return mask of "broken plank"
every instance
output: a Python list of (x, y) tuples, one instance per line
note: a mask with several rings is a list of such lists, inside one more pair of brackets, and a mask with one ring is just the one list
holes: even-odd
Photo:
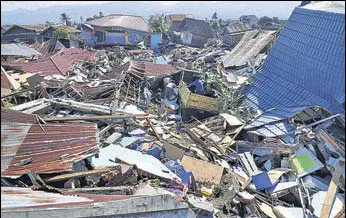
[(47, 117), (42, 119), (45, 121), (66, 121), (85, 120), (96, 120), (113, 119), (124, 119), (128, 118), (143, 119), (153, 118), (157, 118), (157, 116), (155, 115), (136, 115), (124, 114), (120, 114), (118, 115), (114, 115), (96, 116), (84, 116), (66, 117)]
[(72, 178), (76, 178), (86, 176), (97, 174), (100, 174), (108, 172), (112, 169), (109, 168), (105, 168), (101, 169), (91, 170), (88, 171), (72, 173), (61, 175), (56, 176), (46, 179), (45, 182), (54, 182), (68, 179)]
[(252, 176), (254, 173), (252, 169), (247, 160), (247, 159), (244, 154), (238, 154), (238, 158), (239, 157), (242, 164), (246, 169), (249, 174), (249, 176)]
[(323, 204), (321, 211), (320, 217), (318, 218), (329, 218), (329, 217), (332, 207), (335, 197), (337, 190), (338, 185), (339, 183), (339, 179), (341, 175), (343, 166), (346, 163), (343, 161), (338, 161), (336, 168), (333, 174), (332, 180), (331, 181), (325, 198)]

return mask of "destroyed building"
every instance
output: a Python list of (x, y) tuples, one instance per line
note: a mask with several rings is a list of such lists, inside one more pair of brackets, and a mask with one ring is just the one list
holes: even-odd
[[(30, 45), (43, 55), (28, 58), (27, 49), (16, 49), (16, 55), (11, 59), (1, 62), (1, 192), (1, 215), (5, 217), (112, 217), (241, 218), (286, 218), (301, 217), (340, 218), (345, 216), (345, 123), (344, 100), (345, 82), (344, 41), (345, 35), (344, 6), (331, 2), (313, 2), (294, 9), (283, 31), (266, 31), (254, 29), (249, 24), (239, 23), (229, 26), (227, 35), (240, 34), (239, 41), (230, 46), (211, 32), (209, 36), (199, 36), (200, 32), (212, 27), (206, 22), (194, 21), (186, 15), (165, 17), (180, 24), (170, 28), (177, 30), (174, 34), (185, 42), (168, 42), (155, 49), (150, 45), (126, 43), (126, 33), (135, 33), (122, 26), (130, 16), (136, 26), (147, 24), (140, 16), (109, 15), (82, 25), (81, 38), (89, 34), (88, 43), (98, 46), (92, 49), (68, 48), (62, 40), (54, 38)], [(148, 42), (154, 33), (147, 32)], [(106, 39), (112, 41), (111, 45), (104, 44)], [(125, 43), (113, 44), (118, 39)], [(194, 38), (199, 46), (192, 45)]]

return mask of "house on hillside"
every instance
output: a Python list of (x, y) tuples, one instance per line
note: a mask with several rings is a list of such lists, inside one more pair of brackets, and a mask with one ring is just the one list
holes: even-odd
[(69, 35), (69, 37), (70, 39), (74, 39), (78, 38), (81, 31), (73, 27), (62, 25), (52, 25), (50, 26), (44, 30), (41, 34), (42, 41), (46, 41), (54, 37), (54, 32), (58, 29), (65, 30)]
[(107, 45), (118, 44), (122, 45), (133, 44), (142, 39), (147, 43), (145, 44), (150, 44), (150, 37), (152, 33), (152, 30), (146, 20), (139, 16), (113, 14), (96, 19), (86, 22), (82, 27), (81, 37), (84, 39), (85, 44), (89, 46), (100, 45)]
[(244, 15), (239, 18), (240, 21), (248, 23), (252, 28), (256, 28), (258, 24), (259, 20), (259, 18), (255, 15)]
[(253, 29), (248, 23), (244, 22), (231, 22), (224, 30), (222, 36), (223, 34), (223, 42), (229, 45), (236, 45), (242, 38), (245, 33), (245, 32), (253, 30)]
[(188, 18), (185, 18), (180, 25), (179, 28), (181, 40), (183, 44), (188, 45), (194, 47), (202, 47), (207, 43), (208, 39), (212, 38), (216, 35), (215, 34), (210, 26), (206, 21)]
[(34, 43), (40, 39), (40, 34), (48, 27), (41, 25), (13, 25), (13, 26), (8, 29), (8, 30), (4, 32), (1, 38), (1, 42), (25, 42), (30, 44)]

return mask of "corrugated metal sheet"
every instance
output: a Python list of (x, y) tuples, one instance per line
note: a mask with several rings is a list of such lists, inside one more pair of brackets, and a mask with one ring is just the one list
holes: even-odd
[(48, 205), (52, 206), (56, 204), (68, 204), (80, 202), (93, 202), (93, 200), (87, 198), (75, 196), (62, 195), (57, 193), (50, 193), (42, 191), (34, 191), (29, 188), (7, 187), (1, 187), (1, 208), (4, 209), (18, 208), (31, 207)]
[(245, 127), (244, 129), (250, 129), (262, 126), (268, 124), (273, 123), (292, 117), (298, 113), (310, 107), (304, 106), (302, 107), (280, 108), (278, 108), (265, 112), (256, 118), (253, 122), (246, 126)]
[(252, 30), (254, 31), (249, 31), (245, 33), (241, 40), (231, 52), (224, 58), (223, 63), (225, 67), (239, 67), (244, 66), (248, 63), (247, 62), (250, 57), (256, 57), (260, 52), (262, 50), (271, 42), (274, 37), (273, 34), (276, 32), (272, 31), (265, 31), (261, 32), (257, 30)]
[(1, 44), (1, 56), (22, 56), (29, 57), (35, 55), (41, 55), (39, 56), (43, 55), (34, 49), (29, 47), (27, 47), (21, 44)]
[(24, 139), (28, 132), (31, 126), (31, 124), (24, 124), (20, 126), (15, 126), (5, 123), (4, 124), (2, 120), (1, 123), (1, 172), (5, 171), (7, 169), (16, 153), (18, 149), (24, 140)]
[(15, 110), (3, 108), (1, 108), (1, 123), (8, 122), (25, 123), (29, 123), (34, 124), (38, 123), (38, 120), (34, 114), (28, 114), (19, 112)]
[(107, 202), (112, 201), (123, 200), (137, 197), (138, 196), (108, 195), (94, 194), (76, 193), (70, 192), (72, 193), (65, 192), (62, 194), (56, 193), (52, 193), (41, 191), (34, 191), (29, 188), (9, 187), (1, 187), (1, 208), (5, 210), (14, 210), (18, 208), (62, 208), (66, 208), (67, 206), (90, 205), (100, 202)]
[[(80, 123), (58, 124), (46, 124), (41, 126), (36, 124), (10, 123), (1, 123), (1, 129), (2, 133), (1, 138), (2, 141), (6, 139), (11, 141), (5, 143), (6, 145), (13, 144), (20, 144), (16, 153), (7, 169), (1, 173), (1, 176), (8, 177), (18, 177), (28, 172), (29, 170), (36, 173), (50, 173), (71, 171), (72, 169), (73, 162), (84, 159), (98, 149), (97, 127), (96, 124)], [(15, 164), (27, 158), (31, 158), (32, 162), (23, 166), (15, 166)], [(1, 145), (2, 148), (1, 155), (7, 155), (14, 150), (3, 153), (3, 142)], [(19, 136), (15, 137), (13, 136), (13, 132), (17, 132), (20, 130)], [(22, 138), (25, 133), (26, 130), (27, 132), (23, 141)], [(29, 124), (29, 131), (27, 129)]]
[(66, 74), (74, 62), (87, 60), (85, 61), (93, 62), (95, 58), (96, 52), (94, 51), (89, 51), (85, 49), (73, 48), (63, 48), (57, 53), (50, 57), (45, 57), (35, 61), (23, 63), (7, 63), (3, 62), (0, 64), (7, 66), (17, 67), (27, 73), (36, 73), (41, 72), (42, 76), (43, 75)]
[(251, 26), (247, 23), (243, 22), (234, 22), (230, 23), (227, 27), (226, 26), (228, 33), (233, 34), (231, 33), (236, 33), (246, 31), (252, 30)]
[(265, 125), (260, 128), (253, 131), (249, 131), (248, 133), (250, 133), (266, 137), (278, 137), (294, 131), (297, 128), (293, 125), (289, 124), (286, 122), (276, 122), (276, 123)]
[(86, 23), (92, 26), (109, 27), (120, 27), (135, 30), (146, 32), (152, 32), (152, 31), (149, 25), (142, 17), (138, 16), (136, 16), (115, 14), (113, 15), (104, 16), (104, 17), (89, 21)]
[(130, 73), (131, 72), (139, 76), (155, 76), (167, 74), (172, 74), (180, 72), (181, 70), (171, 65), (165, 64), (158, 64), (150, 62), (140, 61), (131, 61), (130, 69)]
[(248, 104), (255, 109), (259, 109), (263, 111), (273, 108), (281, 108), (295, 106), (319, 106), (325, 108), (333, 113), (345, 113), (340, 103), (345, 102), (345, 15), (341, 14), (322, 11), (316, 11), (296, 7), (263, 65), (258, 71), (254, 77), (252, 83), (246, 92)]

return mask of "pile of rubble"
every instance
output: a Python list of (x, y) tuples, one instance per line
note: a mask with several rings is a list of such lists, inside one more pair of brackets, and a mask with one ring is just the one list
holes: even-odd
[[(102, 208), (103, 214), (93, 213), (98, 216), (130, 214), (132, 206), (144, 213), (186, 209), (186, 214), (180, 213), (175, 217), (263, 217), (278, 218), (301, 217), (344, 217), (345, 186), (345, 114), (333, 114), (324, 108), (317, 106), (278, 107), (259, 113), (248, 106), (244, 92), (275, 38), (274, 32), (248, 31), (234, 48), (226, 46), (218, 39), (209, 40), (205, 48), (194, 48), (182, 45), (168, 46), (161, 49), (164, 53), (158, 56), (151, 50), (130, 50), (117, 46), (98, 51), (94, 59), (74, 61), (65, 73), (43, 75), (39, 71), (35, 74), (27, 74), (9, 64), (1, 68), (1, 83), (7, 93), (1, 96), (1, 191), (9, 202), (4, 208), (10, 215), (17, 194), (36, 197), (45, 196), (51, 200), (57, 198), (53, 205), (58, 207), (65, 203), (81, 206), (88, 212), (91, 201)], [(52, 202), (36, 199), (35, 204), (25, 202), (16, 206), (22, 209), (48, 207)], [(118, 199), (132, 202), (125, 211), (125, 203), (105, 205)], [(134, 197), (142, 198), (144, 203), (135, 202)], [(108, 213), (106, 207), (117, 208)]]

